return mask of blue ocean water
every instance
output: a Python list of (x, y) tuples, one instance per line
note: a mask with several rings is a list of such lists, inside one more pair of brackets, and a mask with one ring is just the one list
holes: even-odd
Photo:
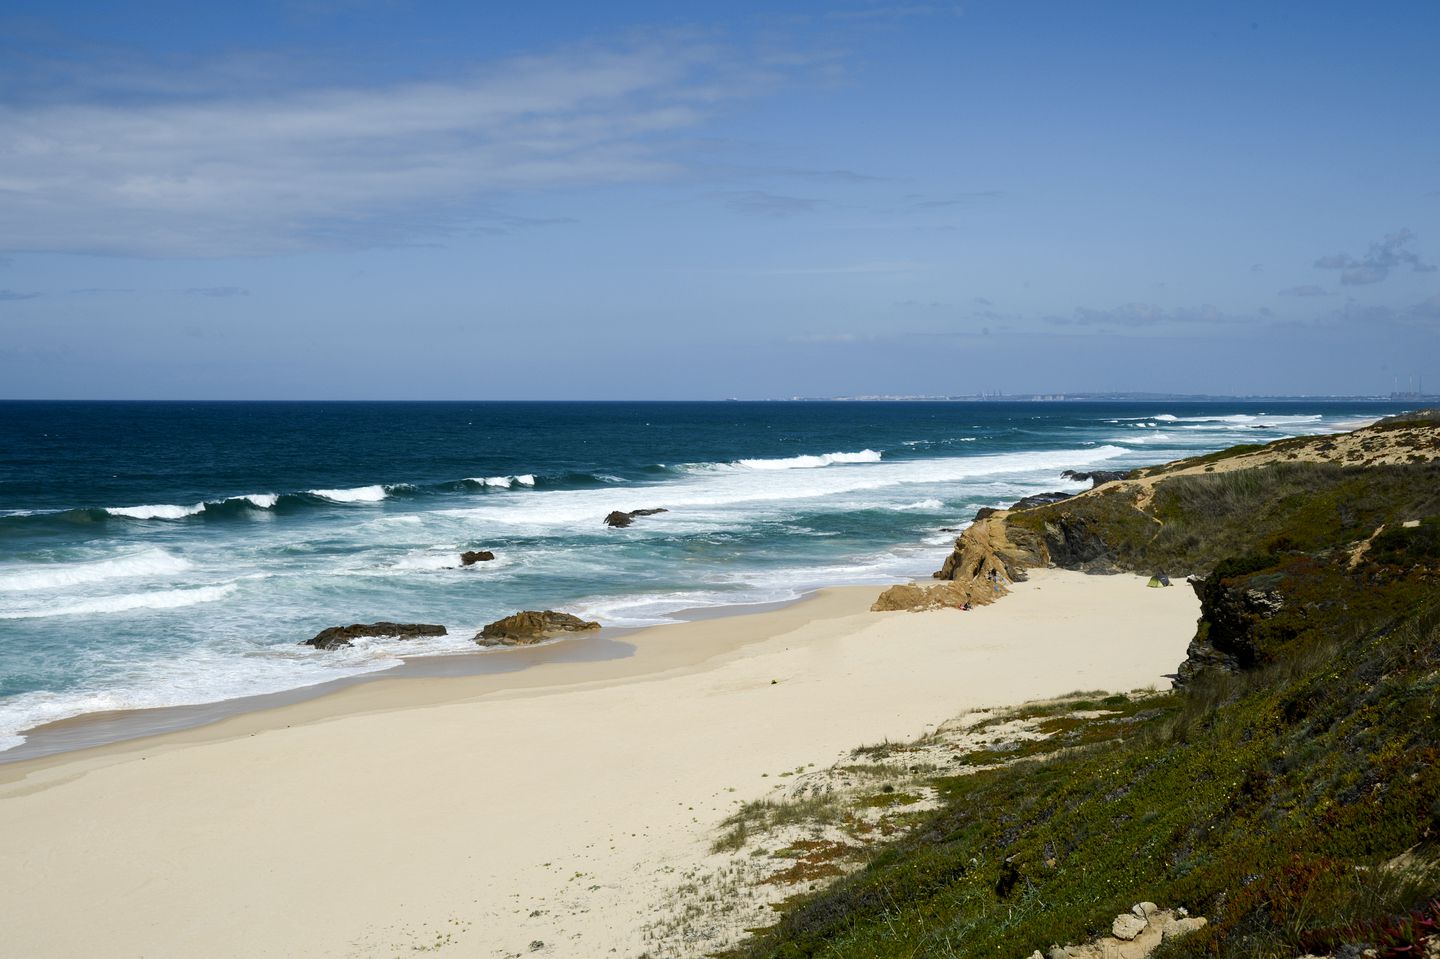
[[(981, 505), (1002, 505), (1037, 491), (1086, 488), (1060, 478), (1062, 469), (1131, 467), (1247, 442), (1342, 429), (1400, 409), (1396, 404), (960, 403), (114, 403), (4, 402), (0, 404), (0, 750), (17, 745), (32, 725), (94, 711), (208, 702), (293, 688), (393, 667), (402, 656), (478, 651), (470, 638), (483, 623), (523, 608), (559, 608), (620, 627), (665, 622), (684, 608), (783, 601), (820, 585), (925, 576), (937, 566), (946, 545)], [(445, 623), (451, 635), (435, 640), (375, 640), (327, 654), (297, 644), (326, 626), (382, 619)], [(620, 531), (601, 523), (610, 510), (668, 509)], [(460, 569), (457, 555), (467, 549), (492, 549), (497, 560)]]

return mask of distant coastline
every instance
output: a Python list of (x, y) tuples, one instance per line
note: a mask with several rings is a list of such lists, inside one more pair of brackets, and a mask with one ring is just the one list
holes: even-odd
[(786, 402), (1134, 402), (1281, 402), (1285, 403), (1324, 402), (1410, 402), (1424, 404), (1440, 403), (1440, 394), (1412, 392), (1393, 392), (1386, 394), (1255, 394), (1234, 395), (1222, 394), (1190, 394), (1127, 392), (1044, 392), (1038, 393), (990, 393), (947, 395), (902, 395), (796, 396), (788, 398)]

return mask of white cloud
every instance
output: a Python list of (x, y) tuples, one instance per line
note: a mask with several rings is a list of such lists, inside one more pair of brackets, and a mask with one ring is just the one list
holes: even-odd
[(679, 38), (608, 50), (592, 48), (504, 61), (450, 79), (376, 87), (312, 88), (247, 96), (224, 92), (153, 95), (140, 101), (0, 104), (0, 250), (82, 252), (150, 256), (223, 256), (398, 243), (452, 231), (508, 229), (517, 221), (493, 212), (494, 197), (532, 190), (667, 178), (684, 172), (673, 142), (709, 118), (722, 103), (765, 90), (779, 75), (764, 64), (738, 71), (727, 66), (745, 59), (692, 40)]

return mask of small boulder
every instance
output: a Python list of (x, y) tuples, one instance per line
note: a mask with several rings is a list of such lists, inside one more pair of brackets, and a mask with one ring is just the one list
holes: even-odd
[(1047, 954), (1046, 959), (1069, 959), (1069, 952), (1067, 948), (1059, 945), (1052, 945)]
[(462, 553), (460, 557), (462, 566), (469, 566), (481, 562), (486, 562), (494, 560), (495, 556), (493, 552), (486, 550), (468, 551)]
[(1134, 915), (1147, 921), (1154, 917), (1160, 910), (1155, 903), (1147, 901), (1143, 901), (1133, 905), (1131, 911)]
[(348, 626), (327, 628), (303, 643), (325, 651), (350, 647), (354, 638), (387, 637), (402, 639), (410, 639), (420, 636), (439, 636), (448, 634), (444, 625), (424, 624), (403, 624), (383, 621), (371, 624), (353, 624)]
[(1168, 940), (1187, 935), (1205, 926), (1208, 921), (1203, 917), (1182, 917), (1171, 919), (1163, 924), (1161, 931), (1163, 940)]
[(1145, 919), (1137, 916), (1132, 913), (1125, 913), (1116, 917), (1112, 924), (1112, 935), (1117, 939), (1128, 941), (1134, 940), (1147, 927), (1148, 923)]
[(475, 642), (482, 646), (507, 646), (530, 645), (566, 632), (575, 632), (599, 629), (600, 623), (593, 621), (586, 621), (570, 614), (547, 610), (543, 611), (523, 611), (487, 625), (475, 636)]
[(613, 528), (624, 528), (630, 526), (636, 517), (649, 516), (667, 512), (665, 508), (636, 509), (628, 512), (620, 511), (613, 511), (606, 516), (603, 522)]

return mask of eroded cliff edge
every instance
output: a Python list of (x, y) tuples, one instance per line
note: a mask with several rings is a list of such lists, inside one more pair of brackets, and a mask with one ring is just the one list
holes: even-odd
[(1182, 682), (1204, 669), (1242, 670), (1271, 662), (1312, 624), (1343, 612), (1374, 613), (1434, 587), (1440, 501), (1440, 413), (1427, 411), (1387, 419), (1347, 434), (1288, 439), (1261, 446), (1245, 446), (1135, 471), (1067, 499), (998, 511), (986, 510), (963, 532), (935, 576), (939, 584), (895, 586), (877, 599), (875, 609), (915, 609), (988, 603), (1001, 596), (1031, 568), (1048, 565), (1094, 573), (1167, 574), (1182, 589), (1186, 579), (1201, 599), (1202, 618), (1180, 674)]

